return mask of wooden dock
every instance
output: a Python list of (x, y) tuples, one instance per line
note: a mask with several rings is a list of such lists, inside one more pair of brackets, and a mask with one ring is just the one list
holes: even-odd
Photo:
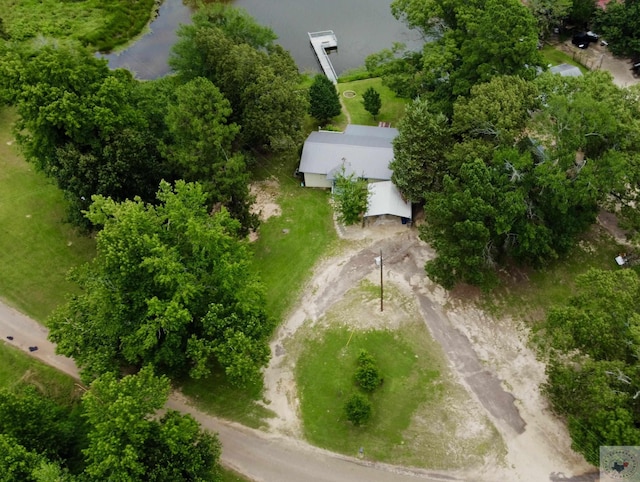
[(331, 80), (333, 84), (337, 84), (337, 76), (328, 55), (328, 51), (337, 49), (337, 39), (333, 31), (329, 30), (328, 31), (312, 32), (308, 32), (309, 38), (312, 46), (318, 59), (324, 74)]

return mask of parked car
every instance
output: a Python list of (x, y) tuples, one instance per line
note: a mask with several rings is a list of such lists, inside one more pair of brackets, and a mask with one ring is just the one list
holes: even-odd
[(584, 49), (588, 48), (589, 44), (592, 42), (598, 42), (599, 36), (592, 31), (588, 31), (579, 33), (573, 35), (572, 39), (572, 43), (579, 48)]

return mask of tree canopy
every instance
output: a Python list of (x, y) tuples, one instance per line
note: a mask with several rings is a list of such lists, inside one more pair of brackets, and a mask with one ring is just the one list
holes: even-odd
[(206, 194), (199, 185), (178, 181), (174, 188), (164, 181), (159, 188), (157, 206), (144, 203), (139, 199), (119, 202), (96, 195), (87, 215), (93, 223), (104, 226), (97, 237), (97, 254), (92, 262), (71, 272), (82, 291), (54, 313), (49, 320), (50, 336), (60, 353), (73, 357), (81, 368), (85, 379), (91, 379), (105, 372), (115, 372), (122, 366), (141, 366), (151, 362), (163, 373), (199, 378), (208, 374), (214, 361), (220, 364), (231, 381), (240, 384), (256, 379), (269, 356), (267, 340), (273, 325), (264, 310), (263, 290), (251, 267), (250, 251), (245, 241), (238, 240), (239, 223), (231, 218), (225, 209), (210, 216), (205, 203)]
[(324, 125), (331, 119), (339, 115), (341, 111), (341, 106), (337, 90), (331, 81), (324, 74), (319, 74), (314, 77), (313, 82), (309, 89), (309, 114), (316, 119), (320, 125)]
[(549, 352), (548, 379), (545, 388), (556, 411), (567, 419), (574, 448), (585, 455), (588, 461), (594, 464), (598, 463), (600, 445), (634, 445), (640, 442), (640, 431), (638, 427), (638, 395), (640, 388), (638, 383), (640, 344), (640, 280), (634, 270), (604, 271), (592, 269), (576, 279), (577, 292), (565, 306), (558, 306), (549, 312), (544, 328), (551, 343)]
[(0, 57), (0, 94), (10, 105), (15, 105), (20, 116), (15, 129), (17, 139), (27, 159), (46, 174), (54, 179), (71, 204), (71, 213), (75, 221), (80, 222), (80, 210), (88, 208), (92, 194), (102, 194), (121, 200), (137, 195), (149, 201), (164, 173), (149, 120), (138, 106), (142, 99), (135, 81), (129, 72), (122, 70), (109, 71), (106, 61), (95, 57), (85, 49), (75, 44), (46, 43), (36, 48), (25, 46), (10, 50)]
[(119, 381), (112, 373), (104, 374), (93, 382), (83, 398), (84, 414), (89, 424), (88, 445), (84, 452), (86, 461), (85, 473), (89, 476), (89, 480), (176, 481), (198, 481), (203, 482), (217, 480), (218, 461), (220, 453), (220, 445), (216, 437), (200, 430), (198, 424), (191, 416), (168, 410), (159, 420), (155, 415), (164, 405), (169, 395), (170, 385), (168, 378), (155, 376), (151, 367), (144, 367), (138, 374), (126, 376)]
[[(515, 75), (530, 79), (534, 77), (541, 60), (537, 50), (538, 36), (536, 22), (530, 11), (519, 0), (479, 0), (472, 2), (457, 0), (431, 0), (427, 1), (405, 0), (395, 0), (392, 4), (392, 12), (396, 17), (405, 21), (410, 27), (419, 29), (425, 37), (434, 39), (424, 44), (419, 72), (413, 75), (419, 78), (419, 88), (414, 94), (426, 95), (446, 114), (450, 114), (453, 101), (460, 95), (467, 95), (473, 85), (488, 81), (493, 77), (503, 75)], [(389, 59), (392, 64), (398, 59)]]
[(403, 194), (414, 201), (425, 201), (426, 224), (421, 229), (421, 236), (435, 247), (439, 257), (427, 264), (428, 275), (449, 288), (459, 281), (489, 286), (494, 280), (494, 268), (511, 260), (535, 266), (542, 266), (566, 253), (577, 237), (594, 222), (599, 208), (611, 204), (621, 208), (621, 218), (638, 227), (635, 213), (637, 153), (633, 147), (638, 142), (639, 124), (638, 96), (635, 92), (616, 87), (607, 73), (595, 72), (579, 78), (567, 78), (550, 74), (542, 74), (533, 82), (514, 76), (494, 77), (488, 82), (474, 85), (467, 96), (458, 98), (453, 106), (452, 124), (427, 101), (415, 100), (399, 127), (400, 133), (394, 142), (393, 179)]
[(178, 33), (179, 39), (173, 50), (170, 63), (180, 77), (186, 80), (202, 77), (209, 79), (230, 102), (232, 114), (229, 120), (241, 126), (240, 139), (244, 147), (280, 151), (296, 147), (302, 138), (302, 124), (307, 107), (306, 95), (298, 86), (300, 80), (298, 70), (290, 54), (274, 43), (275, 35), (269, 28), (260, 26), (244, 11), (215, 3), (201, 8), (192, 17), (193, 24), (182, 26)]

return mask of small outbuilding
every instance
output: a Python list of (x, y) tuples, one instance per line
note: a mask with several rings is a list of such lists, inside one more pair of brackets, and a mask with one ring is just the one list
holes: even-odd
[(581, 71), (578, 67), (568, 64), (565, 63), (555, 66), (554, 66), (549, 69), (552, 73), (567, 77), (579, 77), (583, 75)]

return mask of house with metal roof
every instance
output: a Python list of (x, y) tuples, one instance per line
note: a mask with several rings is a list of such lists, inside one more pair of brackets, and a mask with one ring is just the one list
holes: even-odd
[(304, 184), (308, 187), (331, 188), (336, 175), (344, 168), (347, 175), (353, 173), (358, 177), (372, 181), (390, 180), (392, 172), (388, 165), (393, 158), (392, 140), (399, 134), (396, 128), (355, 125), (348, 125), (344, 132), (319, 131), (312, 132), (304, 143), (299, 170), (304, 175)]
[(332, 188), (337, 175), (344, 171), (345, 176), (353, 174), (357, 177), (369, 181), (369, 198), (368, 207), (365, 217), (392, 215), (411, 220), (411, 203), (403, 199), (397, 188), (391, 181), (392, 171), (388, 166), (393, 159), (393, 150), (392, 141), (399, 134), (396, 128), (355, 125), (348, 125), (344, 132), (320, 131), (311, 133), (304, 144), (298, 171), (303, 174), (305, 187)]

